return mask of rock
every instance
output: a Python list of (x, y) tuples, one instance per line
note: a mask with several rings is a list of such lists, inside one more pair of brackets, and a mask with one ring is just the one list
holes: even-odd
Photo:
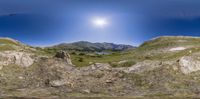
[(108, 83), (112, 83), (114, 82), (110, 79), (109, 79), (104, 82)]
[(64, 80), (53, 80), (55, 81), (51, 81), (50, 84), (52, 87), (57, 87), (65, 85), (67, 82)]
[(60, 58), (66, 60), (67, 63), (71, 65), (73, 65), (71, 61), (70, 55), (66, 52), (64, 51), (60, 51), (58, 52), (57, 52), (55, 56), (56, 58)]
[(107, 63), (96, 63), (91, 67), (95, 69), (106, 70), (110, 70), (111, 68), (111, 66)]
[(179, 61), (180, 69), (184, 74), (188, 74), (192, 72), (194, 72), (200, 70), (200, 59), (196, 58), (194, 57), (196, 56), (186, 56), (182, 57)]
[(6, 51), (4, 52), (0, 52), (0, 65), (7, 66), (5, 65), (15, 64), (23, 67), (27, 67), (31, 66), (34, 62), (34, 58), (33, 60), (30, 56), (32, 55), (24, 52), (10, 51)]
[(92, 92), (88, 89), (83, 90), (84, 93), (90, 93)]
[(140, 73), (146, 71), (152, 70), (156, 68), (161, 66), (160, 63), (162, 62), (158, 61), (154, 61), (146, 60), (142, 62), (139, 62), (136, 64), (130, 67), (126, 70), (124, 71), (128, 73), (133, 72)]
[(81, 68), (81, 70), (86, 71), (90, 71), (103, 70), (108, 70), (108, 71), (112, 70), (112, 67), (107, 63), (95, 63), (87, 67)]
[(188, 48), (182, 47), (175, 47), (170, 49), (168, 50), (173, 52), (174, 51), (179, 51), (187, 49)]
[(122, 60), (124, 61), (119, 61), (118, 64), (122, 64), (128, 61), (129, 60)]
[(17, 77), (20, 79), (24, 79), (25, 78), (21, 76)]

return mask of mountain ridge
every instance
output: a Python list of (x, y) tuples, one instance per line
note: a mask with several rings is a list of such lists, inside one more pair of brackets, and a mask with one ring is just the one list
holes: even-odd
[(94, 43), (87, 41), (76, 41), (78, 42), (68, 43), (63, 43), (52, 46), (52, 48), (63, 49), (68, 50), (66, 49), (71, 50), (79, 50), (86, 51), (86, 50), (90, 51), (94, 51), (98, 50), (96, 51), (111, 50), (117, 50), (115, 51), (120, 50), (118, 51), (122, 50), (126, 50), (134, 48), (137, 48), (131, 45), (121, 44), (109, 43), (105, 42), (101, 43), (98, 42)]

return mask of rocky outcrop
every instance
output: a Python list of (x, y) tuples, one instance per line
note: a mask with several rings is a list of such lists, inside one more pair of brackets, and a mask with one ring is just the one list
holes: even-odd
[(107, 70), (111, 69), (111, 66), (107, 63), (95, 63), (95, 64), (91, 66), (92, 71), (93, 70), (98, 69), (103, 70)]
[(158, 61), (154, 61), (146, 60), (142, 62), (139, 62), (136, 64), (128, 68), (129, 69), (125, 71), (128, 73), (135, 72), (136, 73), (140, 73), (146, 71), (152, 70), (158, 67), (162, 66), (162, 62)]
[(34, 61), (34, 59), (32, 59), (30, 54), (24, 52), (10, 51), (3, 51), (5, 52), (0, 52), (0, 65), (3, 66), (7, 65), (14, 64), (24, 67), (28, 67), (32, 65)]
[(182, 57), (179, 61), (180, 69), (184, 74), (188, 74), (192, 72), (199, 71), (200, 69), (200, 57), (192, 56), (186, 56)]
[(181, 51), (186, 49), (188, 48), (182, 47), (175, 47), (168, 50), (172, 52), (177, 51)]
[(57, 52), (55, 56), (56, 58), (60, 58), (64, 60), (69, 64), (72, 65), (71, 59), (69, 54), (67, 52), (63, 51), (58, 51), (60, 52)]

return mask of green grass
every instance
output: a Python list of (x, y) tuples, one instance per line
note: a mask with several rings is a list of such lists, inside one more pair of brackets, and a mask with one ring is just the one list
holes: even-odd
[(6, 51), (15, 50), (15, 48), (11, 45), (3, 45), (1, 46), (0, 47), (0, 51)]
[[(99, 55), (95, 54), (92, 52), (76, 52), (78, 51), (69, 52), (71, 56), (72, 62), (75, 65), (79, 67), (86, 66), (88, 66), (93, 63), (109, 63), (114, 67), (128, 67), (135, 64), (136, 63), (145, 60), (163, 60), (177, 59), (180, 57), (191, 54), (189, 51), (196, 52), (200, 51), (200, 48), (193, 48), (177, 52), (163, 53), (151, 54), (151, 53), (148, 55), (145, 54), (146, 50), (147, 49), (139, 48), (138, 49), (122, 52), (114, 52), (113, 54), (105, 55)], [(46, 51), (41, 50), (37, 52), (38, 54), (43, 55), (54, 56), (56, 52), (56, 50), (44, 50)], [(128, 60), (128, 62), (126, 62), (123, 64), (116, 64), (118, 61)], [(90, 55), (91, 54), (93, 55)]]
[[(200, 39), (198, 38), (177, 37), (176, 37), (162, 37), (146, 42), (139, 47), (135, 49), (121, 52), (113, 51), (109, 51), (113, 53), (112, 54), (106, 55), (98, 55), (94, 53), (96, 52), (82, 51), (66, 50), (70, 53), (72, 61), (73, 64), (79, 67), (86, 66), (88, 66), (93, 63), (109, 63), (115, 67), (127, 67), (133, 65), (138, 62), (146, 60), (158, 60), (163, 61), (168, 60), (175, 59), (175, 60), (183, 56), (191, 54), (189, 51), (192, 51), (192, 53), (200, 51)], [(175, 52), (162, 52), (158, 53), (157, 50), (158, 50), (170, 47), (177, 47), (180, 46), (194, 46), (191, 48), (186, 50)], [(55, 55), (56, 52), (59, 51), (58, 49), (50, 48), (43, 49), (39, 48), (37, 54), (44, 55), (52, 56)], [(118, 61), (129, 60), (129, 62), (122, 64), (116, 64)], [(153, 52), (153, 53), (151, 52), (152, 50)]]
[[(74, 65), (79, 67), (88, 66), (94, 63), (106, 63), (117, 62), (125, 60), (130, 59), (129, 57), (130, 53), (128, 52), (111, 51), (108, 51), (112, 54), (102, 55), (97, 54), (94, 52), (78, 51), (68, 51), (69, 55), (70, 54), (72, 62)], [(52, 56), (52, 58), (55, 54), (55, 53), (59, 51), (59, 50), (51, 48), (42, 49), (40, 48), (36, 48), (38, 50), (35, 53), (38, 55), (45, 55)], [(128, 61), (130, 62), (127, 62), (123, 64), (120, 64), (125, 67), (126, 65), (135, 64), (135, 60), (134, 62)]]
[(0, 39), (0, 44), (7, 44), (14, 45), (18, 45), (18, 43), (8, 39)]
[(79, 66), (87, 66), (91, 64), (89, 63), (108, 63), (114, 61), (120, 61), (122, 59), (122, 55), (119, 53), (113, 53), (115, 54), (107, 55), (91, 55), (93, 56), (89, 55), (87, 55), (77, 54), (79, 55), (75, 54), (71, 54), (72, 62), (74, 65)]
[(0, 39), (0, 51), (6, 51), (11, 50), (15, 50), (15, 46), (16, 47), (20, 45), (18, 43), (8, 39)]
[(128, 60), (126, 61), (121, 63), (115, 62), (110, 62), (109, 64), (113, 67), (128, 67), (132, 66), (136, 64), (136, 62), (132, 60)]

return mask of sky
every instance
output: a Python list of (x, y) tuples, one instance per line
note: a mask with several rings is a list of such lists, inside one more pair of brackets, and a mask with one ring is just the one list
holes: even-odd
[(79, 41), (102, 42), (109, 42), (122, 44), (139, 45), (146, 41), (159, 36), (200, 36), (200, 0), (0, 0), (0, 37), (9, 37), (20, 41), (26, 44), (37, 46), (47, 46), (61, 43), (66, 42), (66, 43)]

